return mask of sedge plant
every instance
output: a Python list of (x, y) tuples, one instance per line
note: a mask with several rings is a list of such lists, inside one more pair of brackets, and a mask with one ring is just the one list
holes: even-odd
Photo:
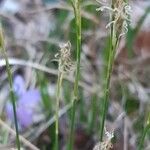
[(18, 150), (20, 150), (20, 142), (19, 137), (18, 124), (17, 119), (16, 106), (16, 102), (15, 95), (13, 90), (13, 86), (12, 77), (11, 70), (10, 68), (8, 59), (5, 48), (5, 44), (4, 39), (2, 27), (0, 25), (0, 47), (1, 51), (4, 56), (5, 61), (6, 65), (6, 69), (8, 77), (9, 86), (10, 90), (10, 96), (13, 108), (13, 112), (15, 125), (16, 133), (16, 143)]
[(123, 0), (111, 0), (111, 6), (106, 2), (107, 3), (102, 3), (99, 1), (98, 1), (99, 3), (104, 5), (97, 9), (97, 11), (101, 11), (108, 10), (110, 13), (110, 23), (107, 24), (106, 28), (110, 28), (109, 45), (109, 50), (107, 66), (106, 71), (106, 76), (104, 82), (104, 89), (103, 106), (101, 123), (100, 130), (100, 139), (101, 143), (103, 141), (103, 137), (105, 122), (108, 106), (109, 102), (110, 90), (110, 86), (111, 76), (113, 68), (114, 61), (117, 47), (119, 43), (120, 37), (124, 35), (127, 32), (128, 28), (127, 28), (128, 26), (129, 16), (131, 9), (129, 5)]
[(56, 59), (57, 62), (58, 60), (58, 78), (57, 82), (56, 97), (56, 103), (55, 118), (56, 118), (55, 125), (55, 143), (54, 148), (55, 150), (59, 150), (59, 141), (58, 137), (59, 131), (59, 108), (61, 92), (61, 88), (64, 75), (70, 72), (73, 68), (73, 62), (71, 60), (71, 44), (72, 43), (68, 42), (67, 43), (60, 45), (60, 52), (55, 55)]
[(81, 0), (71, 0), (72, 5), (74, 10), (75, 21), (76, 31), (76, 65), (75, 69), (76, 67), (75, 76), (74, 86), (73, 95), (72, 105), (71, 114), (71, 122), (69, 135), (69, 139), (68, 150), (72, 150), (73, 148), (74, 134), (75, 122), (75, 118), (76, 106), (78, 99), (78, 85), (80, 74), (80, 62), (81, 46), (81, 10), (80, 6)]

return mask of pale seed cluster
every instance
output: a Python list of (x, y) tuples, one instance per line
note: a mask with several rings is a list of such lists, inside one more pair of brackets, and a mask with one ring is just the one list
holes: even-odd
[(93, 150), (109, 150), (113, 148), (112, 142), (111, 141), (114, 136), (114, 132), (108, 132), (105, 128), (105, 138), (103, 142), (100, 142), (96, 144)]
[(55, 57), (58, 62), (59, 66), (58, 67), (59, 72), (64, 73), (68, 73), (73, 70), (74, 66), (74, 64), (72, 60), (71, 59), (71, 44), (72, 43), (68, 42), (64, 44), (61, 44), (60, 47), (59, 54), (58, 52), (55, 56)]
[(117, 37), (119, 37), (127, 33), (128, 29), (127, 27), (130, 22), (130, 21), (129, 17), (132, 11), (130, 5), (126, 3), (122, 0), (116, 0), (114, 1), (114, 5), (113, 7), (115, 8), (111, 8), (109, 4), (108, 5), (108, 0), (107, 2), (105, 1), (106, 2), (96, 1), (99, 2), (102, 6), (96, 9), (97, 11), (101, 11), (108, 10), (110, 14), (113, 18), (111, 22), (109, 22), (106, 26), (106, 28), (111, 27), (111, 25), (114, 25), (114, 29), (115, 27)]

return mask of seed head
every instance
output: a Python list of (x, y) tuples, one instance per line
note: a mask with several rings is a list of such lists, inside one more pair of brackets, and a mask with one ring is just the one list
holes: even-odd
[(110, 25), (114, 25), (115, 30), (117, 38), (118, 37), (119, 37), (127, 33), (128, 29), (127, 27), (130, 22), (129, 16), (131, 13), (132, 12), (131, 9), (130, 5), (126, 3), (122, 0), (112, 0), (113, 6), (114, 7), (110, 7), (110, 4), (109, 6), (108, 1), (102, 2), (98, 1), (98, 2), (103, 5), (95, 10), (100, 11), (108, 10), (112, 17), (112, 21), (107, 24), (106, 27), (107, 28), (112, 26)]
[(58, 70), (62, 73), (68, 73), (73, 70), (74, 66), (73, 68), (74, 65), (72, 60), (71, 59), (71, 43), (69, 42), (62, 44), (60, 46), (59, 54), (58, 52), (55, 56), (59, 66), (58, 65)]
[(114, 136), (114, 132), (108, 132), (105, 127), (105, 138), (103, 142), (101, 142), (97, 143), (93, 150), (108, 150), (112, 149), (113, 146), (111, 141)]

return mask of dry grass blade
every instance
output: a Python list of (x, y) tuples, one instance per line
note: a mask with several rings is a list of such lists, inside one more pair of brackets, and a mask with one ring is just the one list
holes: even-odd
[[(47, 67), (40, 64), (29, 61), (24, 60), (20, 59), (12, 58), (7, 59), (9, 60), (9, 64), (11, 65), (15, 65), (24, 66), (30, 67), (44, 72), (57, 76), (58, 72), (58, 70), (50, 68)], [(95, 91), (96, 90), (90, 87), (90, 86), (85, 83), (80, 81), (79, 84), (79, 86), (86, 90), (87, 91), (91, 93), (94, 93)], [(74, 81), (73, 77), (64, 76), (64, 80), (65, 79), (73, 83)], [(5, 62), (4, 59), (1, 59), (0, 62), (0, 67), (5, 66)], [(101, 96), (101, 92), (99, 95)]]
[[(39, 148), (38, 148), (27, 140), (27, 138), (26, 140), (23, 136), (19, 135), (19, 138), (22, 143), (26, 146), (32, 150), (39, 150)], [(9, 131), (7, 132), (9, 132), (14, 136), (16, 136), (16, 132), (11, 128), (3, 121), (0, 119), (0, 125), (7, 130)]]

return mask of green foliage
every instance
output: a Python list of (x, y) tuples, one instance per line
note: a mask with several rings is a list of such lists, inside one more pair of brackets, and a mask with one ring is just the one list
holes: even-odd
[(137, 111), (138, 111), (139, 107), (139, 103), (137, 99), (130, 97), (132, 98), (127, 98), (126, 102), (125, 103), (125, 110), (128, 115), (129, 115)]
[(52, 107), (53, 103), (52, 105), (52, 99), (48, 92), (48, 87), (47, 83), (48, 83), (46, 78), (43, 73), (38, 72), (37, 74), (38, 78), (39, 85), (42, 99), (43, 104), (45, 112), (47, 117), (49, 117), (52, 112), (53, 112)]

